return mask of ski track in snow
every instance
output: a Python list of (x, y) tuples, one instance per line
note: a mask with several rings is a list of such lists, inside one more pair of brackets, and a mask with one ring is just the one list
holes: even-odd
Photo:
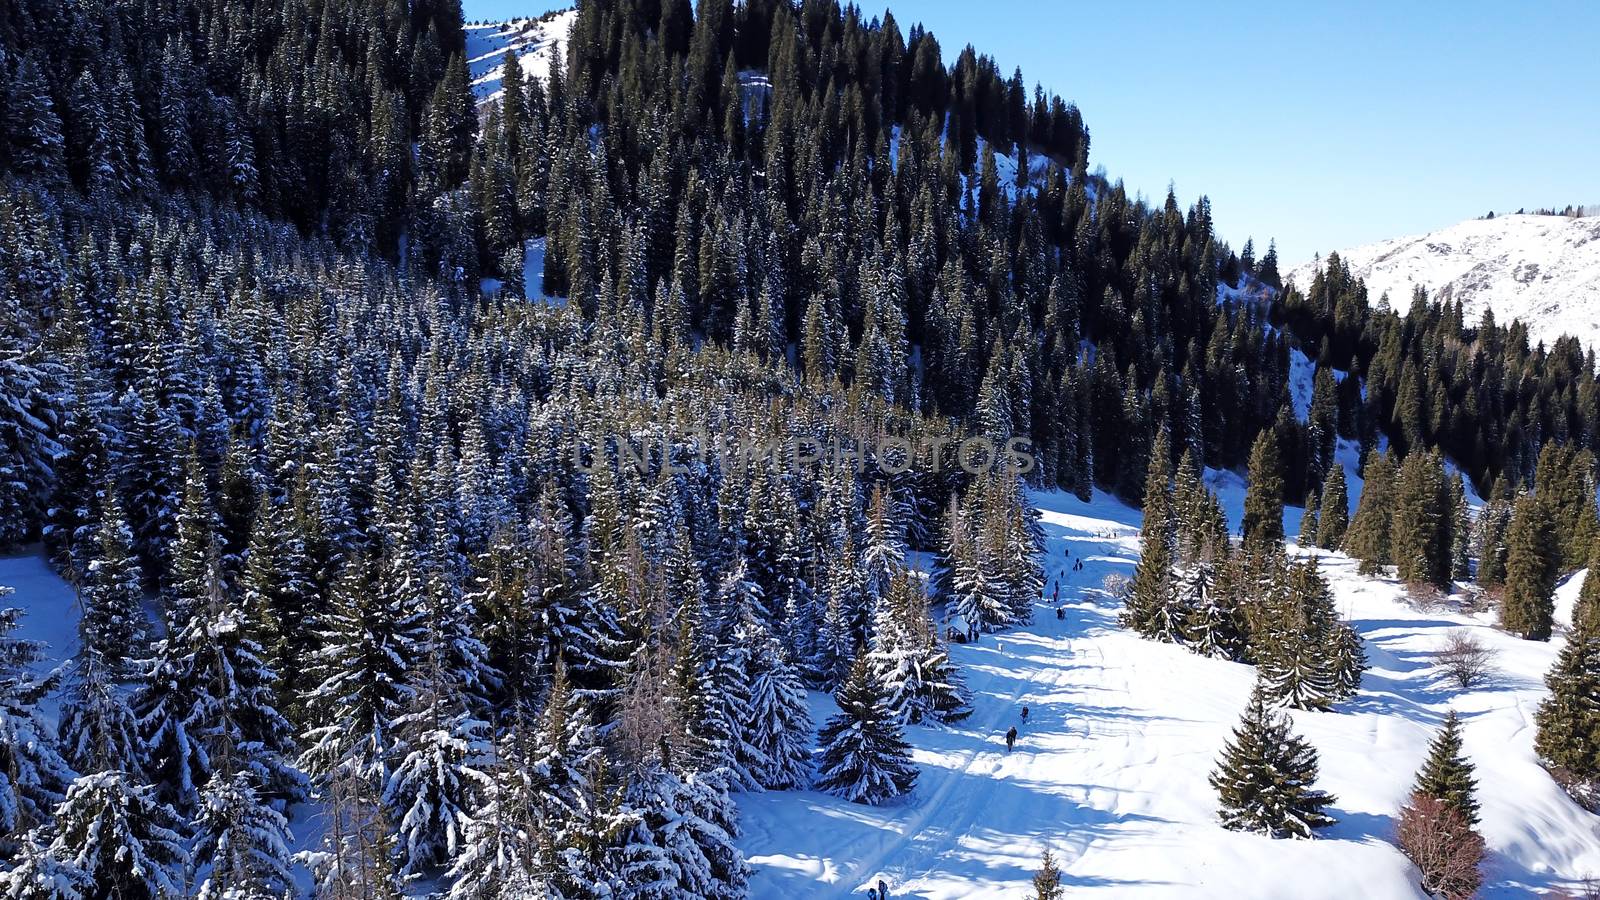
[[(1043, 601), (1033, 623), (950, 648), (973, 695), (974, 715), (956, 726), (907, 728), (922, 775), (913, 795), (881, 808), (853, 804), (813, 791), (740, 794), (742, 846), (755, 869), (752, 898), (859, 897), (882, 877), (896, 898), (1013, 898), (1024, 895), (1045, 847), (1054, 853), (1069, 895), (1245, 898), (1313, 897), (1421, 898), (1414, 869), (1391, 843), (1395, 818), (1435, 730), (1450, 707), (1462, 713), (1467, 751), (1477, 765), (1484, 832), (1489, 848), (1483, 897), (1527, 897), (1600, 871), (1600, 819), (1571, 803), (1533, 759), (1533, 714), (1545, 692), (1541, 680), (1562, 644), (1524, 642), (1495, 631), (1487, 618), (1411, 608), (1393, 581), (1358, 576), (1355, 563), (1341, 554), (1290, 549), (1319, 556), (1340, 608), (1366, 638), (1370, 664), (1360, 696), (1325, 713), (1293, 712), (1294, 725), (1321, 753), (1321, 786), (1334, 794), (1337, 824), (1312, 841), (1277, 840), (1226, 831), (1215, 822), (1215, 794), (1206, 780), (1255, 682), (1253, 667), (1197, 657), (1182, 648), (1141, 640), (1116, 625), (1117, 605), (1099, 587), (1108, 573), (1130, 574), (1137, 556), (1139, 513), (1098, 492), (1088, 504), (1058, 493), (1036, 494), (1047, 535), (1047, 585), (1062, 576), (1063, 620)], [(1431, 657), (1448, 632), (1469, 628), (1498, 650), (1498, 672), (1485, 684), (1463, 692), (1440, 680)], [(1235, 475), (1211, 473), (1235, 522), (1244, 484)], [(1565, 622), (1584, 573), (1577, 573), (1558, 589), (1559, 617)], [(813, 715), (818, 725), (836, 710), (829, 697), (813, 694)], [(1021, 733), (1014, 753), (1005, 752), (1002, 732), (1014, 723)], [(1031, 707), (1028, 725), (1018, 720), (1022, 705)], [(1069, 571), (1081, 557), (1086, 571)]]

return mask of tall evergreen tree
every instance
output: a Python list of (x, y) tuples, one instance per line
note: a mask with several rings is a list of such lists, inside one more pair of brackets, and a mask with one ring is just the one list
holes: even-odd
[(1535, 495), (1527, 494), (1517, 500), (1507, 532), (1506, 584), (1500, 614), (1502, 628), (1526, 639), (1544, 641), (1550, 639), (1553, 622), (1553, 593), (1556, 581), (1557, 551), (1550, 521), (1545, 507)]
[(854, 802), (877, 805), (907, 793), (915, 786), (918, 773), (900, 729), (890, 715), (882, 689), (873, 677), (866, 656), (858, 657), (836, 699), (841, 712), (829, 720), (819, 732), (821, 755), (816, 783), (818, 789)]
[(1225, 828), (1277, 837), (1312, 838), (1314, 830), (1335, 823), (1322, 809), (1334, 801), (1331, 796), (1314, 787), (1319, 765), (1315, 749), (1291, 732), (1288, 718), (1269, 709), (1264, 692), (1259, 685), (1252, 694), (1240, 725), (1236, 728), (1210, 781), (1219, 794), (1221, 822)]

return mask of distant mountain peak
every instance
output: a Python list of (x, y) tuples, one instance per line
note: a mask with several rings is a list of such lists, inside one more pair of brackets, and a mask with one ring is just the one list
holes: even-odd
[[(1348, 270), (1367, 284), (1369, 301), (1375, 304), (1387, 292), (1391, 306), (1403, 311), (1409, 304), (1416, 285), (1425, 286), (1431, 299), (1462, 301), (1469, 322), (1475, 321), (1489, 308), (1502, 325), (1515, 318), (1527, 324), (1531, 338), (1549, 345), (1563, 334), (1573, 334), (1588, 348), (1600, 346), (1600, 217), (1512, 214), (1464, 221), (1427, 234), (1402, 237), (1337, 251)], [(1305, 291), (1326, 258), (1299, 265), (1289, 271), (1287, 279)]]

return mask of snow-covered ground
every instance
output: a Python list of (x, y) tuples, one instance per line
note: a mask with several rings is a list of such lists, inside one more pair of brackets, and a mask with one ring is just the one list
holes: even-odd
[[(1476, 321), (1488, 307), (1502, 325), (1515, 318), (1527, 324), (1533, 338), (1549, 344), (1564, 333), (1577, 336), (1587, 348), (1600, 344), (1600, 217), (1577, 218), (1531, 215), (1504, 215), (1489, 219), (1469, 220), (1428, 234), (1408, 236), (1337, 251), (1353, 274), (1365, 280), (1371, 303), (1387, 292), (1392, 306), (1402, 312), (1408, 307), (1415, 285), (1425, 286), (1432, 297), (1462, 301), (1470, 321)], [(1303, 290), (1308, 288), (1319, 263), (1314, 261), (1295, 266), (1286, 276)]]
[[(1295, 726), (1321, 753), (1321, 786), (1335, 794), (1338, 824), (1313, 841), (1279, 841), (1226, 831), (1215, 822), (1216, 800), (1206, 780), (1245, 703), (1255, 675), (1248, 666), (1200, 658), (1178, 647), (1144, 641), (1116, 626), (1116, 604), (1098, 587), (1106, 575), (1133, 571), (1140, 514), (1100, 493), (1088, 504), (1058, 493), (1036, 494), (1048, 535), (1047, 562), (1051, 581), (1061, 577), (1066, 619), (1041, 604), (1033, 624), (951, 649), (974, 695), (975, 715), (955, 728), (908, 728), (922, 776), (914, 795), (894, 806), (866, 808), (813, 792), (742, 794), (742, 845), (756, 869), (752, 897), (856, 897), (882, 877), (896, 897), (979, 898), (1023, 897), (1044, 848), (1053, 850), (1071, 896), (1421, 898), (1414, 870), (1391, 842), (1394, 821), (1435, 729), (1450, 708), (1464, 716), (1466, 748), (1478, 767), (1484, 833), (1490, 850), (1484, 895), (1522, 897), (1600, 872), (1600, 820), (1569, 801), (1534, 760), (1532, 715), (1544, 692), (1542, 678), (1561, 646), (1514, 639), (1469, 616), (1412, 609), (1395, 583), (1361, 577), (1348, 557), (1318, 552), (1342, 612), (1365, 637), (1371, 663), (1360, 696), (1328, 713), (1294, 713)], [(1498, 650), (1496, 675), (1474, 690), (1459, 691), (1439, 677), (1431, 658), (1447, 633), (1469, 628)], [(813, 713), (819, 723), (834, 711), (830, 698), (816, 694)], [(1013, 724), (1022, 732), (1015, 752), (1007, 753), (1001, 735)], [(1563, 585), (1561, 603), (1568, 611), (1581, 574)], [(1028, 725), (1018, 720), (1024, 704), (1032, 711)], [(1225, 495), (1243, 487), (1223, 483)], [(1069, 571), (1080, 557), (1086, 570)]]
[(552, 60), (557, 51), (564, 53), (576, 13), (576, 8), (555, 14), (545, 21), (525, 19), (482, 25), (469, 25), (465, 27), (468, 64), (474, 93), (482, 103), (498, 97), (501, 91), (504, 55), (509, 51), (515, 53), (524, 75), (544, 79), (548, 77)]

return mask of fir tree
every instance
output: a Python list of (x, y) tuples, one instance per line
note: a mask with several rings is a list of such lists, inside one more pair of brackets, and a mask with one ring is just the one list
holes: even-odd
[(1553, 594), (1556, 578), (1556, 549), (1550, 521), (1545, 507), (1536, 496), (1529, 494), (1517, 499), (1507, 531), (1506, 585), (1500, 612), (1501, 625), (1508, 631), (1529, 640), (1544, 641), (1550, 639), (1553, 621)]
[(286, 818), (260, 796), (249, 774), (241, 772), (229, 777), (221, 773), (209, 783), (202, 794), (194, 855), (208, 862), (207, 875), (200, 882), (197, 896), (202, 900), (250, 897), (277, 897), (293, 890), (294, 882), (289, 848), (292, 838)]
[(1275, 430), (1268, 428), (1259, 433), (1250, 452), (1248, 475), (1249, 485), (1245, 501), (1242, 530), (1245, 543), (1258, 546), (1280, 544), (1284, 538), (1283, 525), (1283, 463)]
[(1412, 793), (1436, 798), (1446, 803), (1463, 817), (1470, 826), (1478, 823), (1478, 804), (1474, 797), (1476, 782), (1473, 765), (1462, 753), (1461, 721), (1453, 710), (1448, 713), (1443, 726), (1430, 743), (1429, 754), (1418, 774)]
[(1219, 794), (1221, 822), (1225, 828), (1277, 837), (1312, 838), (1314, 829), (1329, 826), (1335, 821), (1322, 811), (1334, 798), (1314, 787), (1318, 769), (1316, 749), (1291, 732), (1288, 718), (1268, 709), (1265, 692), (1259, 686), (1254, 690), (1240, 725), (1236, 728), (1210, 781)]
[(915, 785), (918, 773), (899, 727), (890, 716), (882, 689), (873, 678), (866, 656), (858, 658), (841, 690), (836, 696), (841, 712), (826, 723), (819, 733), (821, 757), (816, 784), (818, 789), (853, 802), (878, 805), (909, 792)]
[(1343, 465), (1335, 465), (1330, 468), (1328, 476), (1321, 489), (1319, 510), (1320, 518), (1315, 542), (1317, 546), (1329, 549), (1337, 549), (1342, 545), (1349, 522), (1349, 501)]
[(1395, 508), (1394, 490), (1395, 472), (1388, 455), (1381, 452), (1369, 453), (1363, 472), (1363, 487), (1357, 510), (1344, 537), (1342, 545), (1346, 552), (1361, 560), (1361, 573), (1373, 574), (1392, 561), (1390, 531)]
[(83, 776), (75, 781), (55, 813), (56, 835), (48, 851), (54, 859), (77, 870), (93, 885), (92, 895), (130, 900), (165, 900), (184, 896), (183, 869), (191, 860), (179, 834), (179, 821), (171, 809), (157, 800), (151, 788), (138, 785), (125, 773), (112, 771)]
[(1061, 884), (1061, 874), (1048, 847), (1042, 854), (1039, 868), (1033, 877), (1034, 900), (1061, 900), (1065, 891)]
[(878, 604), (869, 659), (876, 681), (884, 687), (891, 716), (903, 724), (918, 724), (925, 721), (946, 723), (960, 720), (971, 713), (963, 685), (935, 631), (923, 589), (911, 574), (903, 569), (892, 575), (885, 595)]
[(1550, 693), (1537, 710), (1535, 750), (1549, 765), (1566, 770), (1577, 778), (1591, 781), (1600, 776), (1600, 627), (1590, 618), (1575, 626), (1545, 681)]

